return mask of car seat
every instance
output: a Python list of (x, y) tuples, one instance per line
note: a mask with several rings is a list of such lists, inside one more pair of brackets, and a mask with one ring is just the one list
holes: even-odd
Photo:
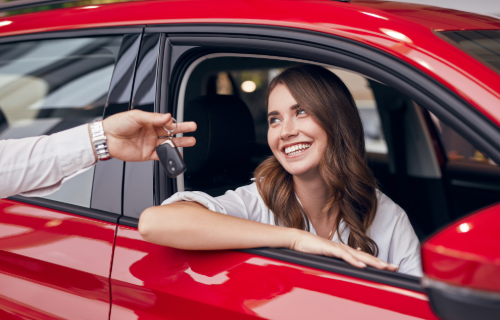
[(232, 190), (249, 183), (254, 169), (248, 164), (253, 155), (255, 146), (255, 132), (253, 118), (246, 104), (238, 97), (231, 95), (206, 95), (198, 98), (186, 104), (184, 114), (184, 121), (194, 121), (198, 124), (196, 132), (184, 135), (196, 137), (196, 146), (184, 149), (184, 159), (187, 167), (184, 184), (186, 191), (202, 191), (214, 196), (222, 195), (228, 190)]

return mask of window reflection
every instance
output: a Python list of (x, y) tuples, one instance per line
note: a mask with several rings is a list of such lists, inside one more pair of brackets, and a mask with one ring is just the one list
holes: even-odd
[[(123, 36), (101, 37), (31, 41), (0, 45), (0, 139), (15, 139), (50, 134), (81, 125), (102, 117), (115, 64)], [(82, 206), (89, 207), (93, 177), (93, 168), (79, 176), (66, 182), (60, 190), (46, 198)]]
[(441, 121), (433, 114), (429, 112), (439, 134), (440, 134), (441, 142), (445, 151), (449, 161), (468, 161), (493, 165), (497, 164), (487, 156), (478, 150), (459, 134), (450, 127)]

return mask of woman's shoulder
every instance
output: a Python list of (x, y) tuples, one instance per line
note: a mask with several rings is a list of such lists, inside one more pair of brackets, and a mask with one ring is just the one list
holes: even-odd
[(376, 189), (378, 202), (377, 207), (377, 211), (375, 215), (374, 219), (370, 228), (372, 232), (376, 230), (383, 230), (386, 232), (394, 228), (398, 221), (402, 219), (408, 219), (404, 210), (390, 198), (382, 192)]
[(406, 215), (403, 209), (390, 198), (378, 189), (376, 191), (378, 201), (376, 217), (378, 216), (382, 218), (396, 218), (402, 215)]
[(246, 195), (254, 197), (259, 197), (260, 199), (260, 195), (258, 191), (257, 186), (255, 182), (252, 182), (252, 183), (238, 188), (234, 191), (242, 195)]

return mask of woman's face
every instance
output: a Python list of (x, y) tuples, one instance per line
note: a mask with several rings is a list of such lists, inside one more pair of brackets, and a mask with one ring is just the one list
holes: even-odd
[(278, 84), (270, 94), (268, 104), (268, 121), (269, 125), (268, 136), (268, 142), (272, 152), (287, 172), (295, 176), (301, 176), (319, 174), (319, 165), (323, 156), (327, 143), (327, 134), (313, 118), (304, 110), (298, 105), (286, 86), (282, 84)]

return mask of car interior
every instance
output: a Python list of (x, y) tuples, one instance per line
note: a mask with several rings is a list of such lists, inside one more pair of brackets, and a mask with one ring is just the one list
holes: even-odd
[[(368, 164), (377, 179), (379, 188), (405, 210), (420, 241), (456, 219), (490, 204), (500, 201), (500, 168), (485, 155), (470, 144), (451, 128), (414, 101), (397, 90), (360, 74), (336, 67), (324, 66), (341, 78), (354, 96), (364, 128)], [(179, 191), (201, 191), (215, 197), (250, 183), (255, 169), (271, 152), (267, 144), (267, 126), (266, 89), (272, 78), (285, 69), (303, 62), (267, 57), (229, 54), (205, 58), (189, 73), (184, 75), (187, 84), (177, 107), (177, 119), (184, 121), (195, 121), (198, 125), (197, 131), (191, 135), (197, 139), (197, 146), (183, 150), (187, 171), (177, 179)]]

